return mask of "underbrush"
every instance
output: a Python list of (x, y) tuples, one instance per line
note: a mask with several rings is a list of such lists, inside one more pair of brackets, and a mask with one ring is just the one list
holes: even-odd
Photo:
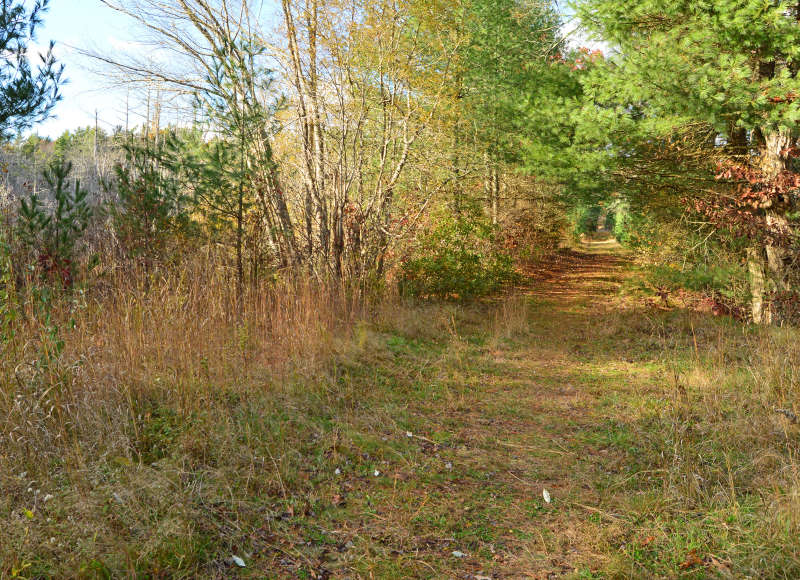
[(658, 265), (649, 267), (649, 278), (653, 285), (671, 290), (683, 289), (713, 293), (728, 296), (733, 299), (736, 294), (730, 290), (743, 286), (738, 283), (745, 277), (741, 266), (703, 265), (697, 265), (687, 268), (681, 268), (675, 265)]
[[(282, 447), (293, 424), (304, 419), (303, 405), (318, 405), (311, 396), (289, 397), (302, 377), (311, 377), (323, 367), (339, 344), (346, 343), (367, 306), (340, 288), (300, 281), (273, 282), (250, 288), (241, 302), (220, 269), (197, 263), (178, 270), (110, 273), (93, 294), (36, 289), (18, 295), (12, 333), (6, 337), (0, 359), (0, 513), (6, 523), (0, 531), (0, 576), (30, 577), (104, 576), (108, 574), (170, 575), (212, 565), (222, 546), (240, 541), (235, 512), (257, 508), (239, 503), (263, 495), (265, 502), (285, 500), (287, 482), (280, 465), (287, 459)], [(313, 397), (326, 395), (312, 382)], [(231, 526), (229, 532), (213, 528)]]
[[(552, 572), (567, 577), (796, 577), (800, 572), (800, 425), (797, 418), (800, 357), (796, 329), (760, 329), (682, 309), (649, 309), (629, 296), (613, 310), (579, 302), (564, 306), (521, 294), (465, 304), (393, 298), (367, 305), (340, 289), (296, 281), (273, 282), (250, 290), (239, 304), (219, 270), (187, 267), (186, 271), (110, 278), (100, 294), (53, 298), (48, 309), (32, 299), (23, 304), (13, 340), (0, 356), (0, 517), (0, 576), (49, 577), (383, 577), (533, 576)], [(553, 502), (542, 500), (542, 486), (550, 490)]]
[(403, 293), (410, 296), (444, 298), (471, 298), (484, 296), (496, 291), (517, 278), (511, 256), (498, 246), (495, 240), (496, 229), (483, 216), (468, 216), (443, 217), (433, 226), (419, 235), (418, 244), (403, 261), (401, 266), (400, 287)]

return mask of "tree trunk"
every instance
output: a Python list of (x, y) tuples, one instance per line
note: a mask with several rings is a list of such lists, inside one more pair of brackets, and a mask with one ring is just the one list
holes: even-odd
[[(786, 274), (786, 259), (788, 255), (787, 249), (781, 246), (769, 243), (766, 246), (767, 264), (774, 283), (777, 289), (785, 291), (790, 289)], [(767, 212), (766, 221), (769, 230), (781, 236), (789, 231), (789, 223), (785, 215), (771, 210)]]
[[(769, 306), (764, 304), (769, 285), (783, 289), (787, 289), (784, 259), (787, 251), (767, 238), (767, 242), (758, 247), (748, 249), (748, 265), (752, 300), (751, 305), (753, 322), (757, 324), (768, 324), (773, 321)], [(782, 152), (792, 144), (792, 137), (788, 131), (780, 130), (770, 132), (762, 131), (764, 141), (761, 153), (760, 165), (765, 181), (773, 180), (787, 168), (786, 156)], [(766, 210), (766, 224), (769, 231), (780, 230), (789, 226), (784, 214), (786, 209), (781, 200), (771, 200)], [(765, 272), (765, 262), (769, 272), (769, 278)]]
[(755, 246), (748, 249), (747, 253), (751, 295), (751, 313), (754, 324), (769, 323), (769, 312), (764, 312), (764, 300), (766, 284), (766, 280), (762, 255), (762, 248), (759, 246)]
[(496, 166), (492, 168), (491, 190), (492, 194), (491, 204), (491, 216), (493, 225), (497, 225), (499, 220), (500, 190), (500, 185), (499, 172)]
[(239, 188), (236, 219), (237, 224), (236, 231), (236, 286), (237, 314), (241, 316), (244, 285), (244, 259), (243, 255), (244, 233), (244, 193), (243, 184), (239, 183)]

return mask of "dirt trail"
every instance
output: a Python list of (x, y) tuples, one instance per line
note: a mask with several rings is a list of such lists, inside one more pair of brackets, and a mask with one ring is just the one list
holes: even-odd
[(606, 296), (612, 291), (616, 290), (624, 277), (624, 268), (627, 264), (626, 257), (620, 245), (614, 239), (605, 241), (587, 242), (581, 245), (580, 249), (562, 253), (556, 259), (526, 273), (531, 287), (531, 294), (556, 299), (561, 306), (566, 306), (575, 301), (585, 302), (586, 299), (594, 299)]
[[(637, 468), (631, 462), (624, 398), (652, 389), (654, 374), (647, 357), (632, 356), (624, 342), (630, 326), (616, 318), (610, 302), (625, 277), (626, 258), (615, 242), (586, 244), (581, 250), (563, 254), (557, 262), (528, 273), (530, 282), (500, 305), (489, 330), (485, 311), (453, 331), (461, 337), (437, 357), (423, 361), (430, 371), (415, 384), (434, 384), (407, 404), (428, 441), (437, 441), (414, 466), (401, 470), (400, 478), (416, 498), (378, 527), (384, 531), (391, 527), (408, 531), (393, 537), (398, 553), (422, 549), (444, 555), (432, 576), (423, 569), (402, 568), (407, 575), (435, 577), (510, 578), (592, 577), (593, 571), (613, 569), (612, 560), (629, 533), (629, 517), (621, 514), (615, 495)], [(443, 480), (432, 482), (419, 474), (426, 469), (440, 469), (444, 461)], [(446, 557), (452, 552), (467, 554), (461, 559)]]

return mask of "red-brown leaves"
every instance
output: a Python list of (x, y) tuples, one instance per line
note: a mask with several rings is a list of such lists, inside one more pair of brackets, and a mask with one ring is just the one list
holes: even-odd
[[(731, 186), (731, 190), (700, 198), (683, 200), (690, 209), (703, 216), (715, 227), (728, 230), (735, 234), (762, 241), (772, 245), (786, 246), (792, 242), (794, 234), (786, 229), (767, 223), (766, 210), (784, 211), (793, 206), (800, 192), (800, 174), (785, 169), (769, 179), (761, 170), (750, 165), (728, 161), (719, 164), (716, 179)], [(786, 156), (797, 155), (793, 147), (785, 151)]]
[(776, 96), (768, 97), (769, 102), (775, 104), (788, 103), (792, 103), (797, 99), (797, 95), (793, 92), (790, 92), (786, 94), (781, 96)]

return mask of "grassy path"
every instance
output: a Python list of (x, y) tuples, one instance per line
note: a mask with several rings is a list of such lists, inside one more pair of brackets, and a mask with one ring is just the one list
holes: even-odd
[[(620, 304), (618, 295), (628, 265), (613, 244), (603, 243), (565, 257), (534, 276), (532, 284), (494, 304), (463, 307), (437, 305), (417, 309), (416, 320), (395, 320), (385, 332), (365, 331), (362, 348), (349, 360), (344, 356), (338, 367), (338, 441), (325, 461), (329, 470), (336, 464), (342, 474), (311, 492), (335, 498), (322, 526), (339, 549), (316, 553), (322, 575), (375, 577), (541, 578), (650, 575), (708, 571), (689, 538), (670, 537), (658, 520), (668, 502), (661, 493), (663, 449), (644, 449), (669, 437), (669, 432), (657, 432), (656, 441), (641, 440), (642, 432), (670, 428), (659, 412), (672, 399), (663, 355), (667, 340), (653, 331), (658, 320)], [(546, 488), (552, 502), (543, 500)]]

